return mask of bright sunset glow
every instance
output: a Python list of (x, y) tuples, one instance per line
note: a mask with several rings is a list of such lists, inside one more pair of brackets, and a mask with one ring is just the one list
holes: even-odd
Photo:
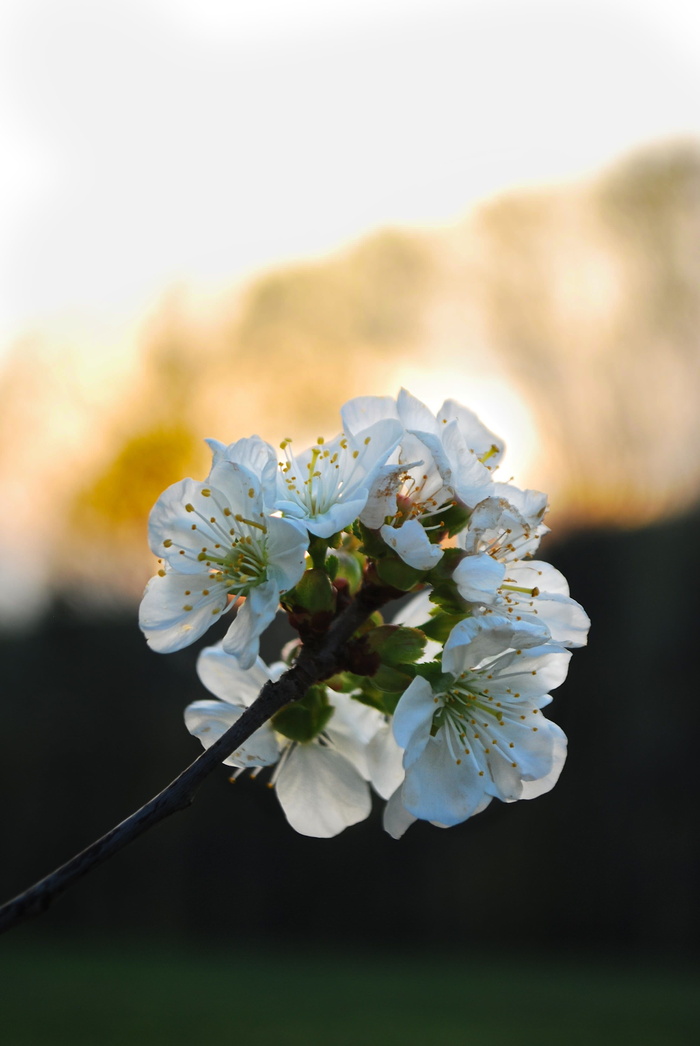
[(547, 181), (591, 171), (640, 141), (700, 130), (699, 18), (695, 4), (657, 0), (642, 5), (620, 0), (598, 5), (571, 0), (559, 3), (395, 0), (329, 4), (306, 0), (228, 4), (202, 0), (53, 3), (39, 0), (2, 5), (3, 156), (0, 341), (30, 330), (50, 331), (55, 317), (93, 309), (117, 323), (150, 307), (172, 280), (184, 280), (203, 290), (283, 260), (327, 251), (379, 225), (453, 221), (475, 198), (524, 182)]

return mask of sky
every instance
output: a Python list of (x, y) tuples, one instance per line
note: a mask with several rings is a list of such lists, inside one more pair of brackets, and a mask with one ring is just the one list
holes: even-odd
[(465, 212), (471, 202), (512, 186), (553, 182), (592, 173), (633, 147), (657, 139), (700, 134), (700, 5), (680, 0), (559, 0), (553, 3), (469, 0), (239, 0), (235, 4), (209, 0), (0, 0), (0, 345), (71, 319), (117, 326), (144, 311), (173, 283), (185, 283), (203, 294), (279, 262), (326, 253), (378, 226), (447, 223)]

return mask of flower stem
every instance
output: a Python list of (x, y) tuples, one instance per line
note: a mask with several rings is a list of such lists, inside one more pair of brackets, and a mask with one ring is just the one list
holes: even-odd
[(368, 616), (396, 595), (393, 590), (366, 583), (358, 592), (352, 603), (334, 619), (322, 643), (312, 652), (303, 650), (298, 660), (278, 681), (266, 683), (258, 697), (230, 729), (157, 795), (126, 819), (54, 871), (0, 908), (0, 932), (8, 930), (30, 917), (46, 910), (55, 897), (92, 869), (105, 861), (133, 840), (170, 815), (189, 806), (201, 782), (256, 730), (284, 706), (303, 697), (310, 686), (335, 674), (345, 644)]

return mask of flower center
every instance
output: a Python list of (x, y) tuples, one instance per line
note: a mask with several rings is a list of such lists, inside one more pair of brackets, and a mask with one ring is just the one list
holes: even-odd
[(455, 763), (460, 766), (465, 756), (476, 760), (479, 776), (484, 776), (483, 756), (488, 756), (493, 750), (507, 756), (513, 767), (511, 748), (513, 744), (497, 737), (496, 730), (505, 725), (501, 701), (496, 701), (484, 684), (489, 677), (481, 678), (482, 673), (463, 673), (454, 682), (449, 690), (436, 697), (438, 701), (442, 697), (444, 704), (435, 712), (431, 733), (434, 737), (440, 732)]
[[(318, 437), (316, 444), (299, 461), (291, 450), (291, 439), (284, 439), (280, 445), (287, 461), (278, 461), (289, 496), (311, 516), (322, 515), (343, 499), (351, 485), (360, 452), (357, 448), (351, 451), (347, 438), (342, 436), (326, 446), (323, 437)], [(371, 437), (366, 437), (365, 444), (371, 443)], [(308, 455), (308, 460), (304, 463), (303, 458)]]
[(238, 596), (245, 596), (255, 587), (266, 580), (267, 560), (265, 542), (267, 528), (263, 523), (246, 518), (240, 513), (234, 513), (231, 508), (220, 503), (213, 492), (206, 488), (201, 492), (204, 496), (212, 498), (214, 513), (207, 517), (191, 504), (185, 506), (186, 510), (199, 518), (201, 522), (193, 525), (208, 542), (196, 556), (209, 569), (211, 582), (224, 584), (229, 592)]

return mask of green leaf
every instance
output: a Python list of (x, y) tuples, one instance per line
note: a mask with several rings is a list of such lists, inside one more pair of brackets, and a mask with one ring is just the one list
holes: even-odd
[(413, 666), (405, 666), (406, 670), (402, 672), (396, 668), (386, 665), (381, 665), (379, 669), (372, 677), (372, 683), (380, 692), (402, 692), (409, 686), (413, 679)]
[(426, 624), (421, 627), (428, 639), (444, 644), (455, 626), (457, 624), (469, 615), (465, 613), (455, 614), (449, 614), (438, 612)]
[(425, 572), (411, 567), (398, 557), (392, 556), (387, 556), (378, 560), (376, 566), (377, 572), (380, 578), (385, 584), (402, 591), (410, 591), (424, 577)]
[(324, 686), (312, 686), (302, 700), (287, 705), (272, 717), (271, 724), (276, 731), (293, 741), (304, 743), (313, 740), (324, 728), (334, 713), (334, 709), (329, 700)]
[(359, 524), (359, 533), (365, 554), (373, 558), (377, 559), (386, 555), (388, 551), (388, 547), (381, 537), (379, 531), (371, 530), (366, 527), (362, 524)]
[(395, 625), (384, 625), (366, 633), (366, 639), (372, 650), (378, 654), (384, 664), (397, 667), (403, 664), (410, 664), (418, 660), (424, 651), (426, 640), (426, 635), (417, 628)]

